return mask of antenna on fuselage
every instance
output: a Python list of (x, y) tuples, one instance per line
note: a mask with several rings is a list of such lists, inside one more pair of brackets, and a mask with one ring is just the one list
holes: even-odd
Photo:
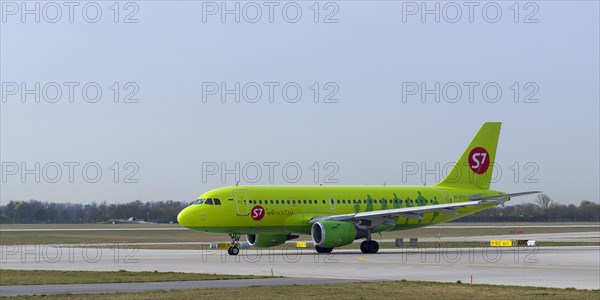
[(384, 186), (386, 186), (387, 182), (388, 181), (384, 181), (383, 187)]

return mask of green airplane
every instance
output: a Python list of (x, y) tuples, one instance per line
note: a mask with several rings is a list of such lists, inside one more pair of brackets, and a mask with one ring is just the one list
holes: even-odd
[(316, 252), (329, 254), (334, 248), (350, 244), (357, 239), (364, 239), (360, 248), (363, 253), (378, 253), (379, 245), (372, 237), (373, 233), (413, 229), (446, 222), (478, 212), (508, 201), (513, 197), (538, 193), (534, 191), (509, 194), (489, 189), (501, 125), (499, 122), (486, 122), (444, 180), (432, 186), (233, 186), (214, 189), (203, 194), (191, 205), (182, 210), (177, 218), (180, 225), (198, 231), (227, 234), (233, 239), (227, 253), (234, 255), (239, 254), (240, 238), (244, 233), (250, 246), (271, 247), (282, 244), (289, 240), (297, 238), (299, 234), (311, 234)]

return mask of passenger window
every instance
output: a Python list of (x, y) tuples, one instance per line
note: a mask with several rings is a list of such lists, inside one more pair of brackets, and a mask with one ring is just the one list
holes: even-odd
[(290, 204), (290, 200), (287, 200), (287, 204)]
[(213, 199), (215, 205), (221, 205), (220, 199), (216, 198)]
[(272, 200), (270, 200), (270, 204), (274, 204), (274, 201)]
[(307, 201), (305, 200), (303, 200), (303, 204), (307, 204)]
[(214, 199), (210, 198), (206, 200), (205, 203), (205, 204), (209, 205), (213, 205), (213, 200)]
[(322, 204), (326, 204), (326, 201), (324, 200), (322, 200)]

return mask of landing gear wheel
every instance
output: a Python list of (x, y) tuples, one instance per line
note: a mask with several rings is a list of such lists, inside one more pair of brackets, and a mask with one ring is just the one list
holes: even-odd
[(238, 244), (239, 246), (239, 240), (241, 235), (237, 233), (231, 233), (233, 234), (228, 234), (232, 241), (232, 246), (228, 248), (228, 254), (233, 256), (238, 255), (240, 250), (239, 249)]
[(368, 253), (367, 247), (368, 241), (363, 241), (360, 245), (360, 249), (362, 253)]
[(315, 250), (319, 253), (331, 253), (333, 249), (334, 248), (328, 248), (322, 247), (315, 245)]
[(379, 244), (375, 241), (370, 241), (369, 246), (369, 253), (373, 253), (373, 254), (378, 252), (379, 248)]
[(360, 246), (361, 252), (367, 254), (377, 253), (379, 249), (379, 246), (377, 242), (375, 241), (363, 241)]
[(229, 255), (233, 255), (234, 256), (239, 254), (239, 248), (237, 246), (233, 246), (229, 248), (228, 249), (228, 253)]

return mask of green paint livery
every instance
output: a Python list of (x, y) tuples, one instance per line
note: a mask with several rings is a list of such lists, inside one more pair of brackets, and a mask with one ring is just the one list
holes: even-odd
[(446, 178), (434, 186), (235, 186), (219, 188), (202, 194), (197, 202), (181, 211), (177, 219), (181, 225), (194, 230), (230, 234), (234, 245), (229, 249), (229, 254), (235, 255), (239, 252), (238, 241), (241, 234), (247, 234), (251, 245), (267, 247), (282, 243), (298, 234), (311, 234), (317, 252), (330, 252), (332, 248), (342, 246), (360, 238), (366, 238), (360, 249), (365, 253), (375, 253), (378, 249), (377, 243), (371, 239), (371, 234), (379, 232), (413, 229), (445, 222), (466, 216), (508, 201), (512, 197), (535, 193), (531, 192), (507, 194), (489, 189), (501, 123), (488, 122), (484, 124)]

